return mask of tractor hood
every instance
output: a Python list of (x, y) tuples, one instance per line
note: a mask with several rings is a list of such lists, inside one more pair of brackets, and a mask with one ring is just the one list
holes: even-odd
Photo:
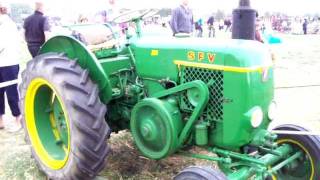
[(160, 58), (166, 61), (190, 61), (195, 62), (237, 67), (253, 67), (270, 66), (272, 63), (270, 54), (266, 45), (256, 41), (248, 40), (236, 40), (232, 39), (224, 40), (220, 40), (204, 38), (186, 38), (164, 37), (143, 37), (133, 42), (133, 49), (137, 51), (138, 55), (143, 51), (145, 58), (150, 59)]

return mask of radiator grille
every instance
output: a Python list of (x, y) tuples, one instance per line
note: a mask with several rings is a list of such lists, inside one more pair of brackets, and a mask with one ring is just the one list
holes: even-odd
[[(204, 115), (205, 115), (210, 119), (219, 121), (223, 119), (223, 71), (212, 70), (200, 68), (190, 67), (182, 67), (181, 82), (182, 83), (190, 82), (196, 80), (201, 80), (205, 83), (209, 85), (209, 89), (210, 95), (208, 104), (204, 111)], [(188, 101), (187, 95), (185, 92), (184, 94), (181, 98), (181, 108), (184, 110), (188, 111), (192, 111), (194, 108), (192, 104)]]

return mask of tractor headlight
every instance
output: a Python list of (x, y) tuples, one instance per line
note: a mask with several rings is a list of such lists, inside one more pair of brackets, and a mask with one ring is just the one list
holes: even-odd
[(275, 101), (272, 101), (269, 106), (268, 111), (268, 117), (270, 120), (274, 120), (276, 118), (277, 112), (277, 103), (276, 105)]
[(254, 108), (253, 108), (251, 112), (251, 123), (252, 127), (256, 128), (260, 126), (263, 121), (263, 112), (261, 108), (262, 107), (258, 107), (258, 106)]

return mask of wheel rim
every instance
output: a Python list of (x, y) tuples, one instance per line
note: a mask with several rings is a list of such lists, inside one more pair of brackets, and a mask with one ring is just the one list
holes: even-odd
[(300, 151), (303, 152), (303, 156), (282, 169), (280, 169), (278, 173), (277, 171), (276, 178), (274, 179), (288, 179), (293, 180), (308, 179), (312, 180), (314, 179), (315, 169), (314, 161), (311, 156), (307, 148), (300, 143), (294, 140), (290, 139), (283, 139), (278, 141), (279, 144), (287, 143), (292, 145), (296, 151)]
[(68, 117), (65, 110), (65, 107), (60, 98), (57, 92), (49, 82), (44, 79), (40, 78), (36, 78), (31, 81), (29, 85), (26, 93), (25, 102), (25, 113), (26, 125), (27, 129), (33, 148), (40, 159), (46, 166), (52, 169), (57, 170), (63, 168), (66, 163), (67, 162), (70, 150), (70, 130), (68, 122), (69, 122)]

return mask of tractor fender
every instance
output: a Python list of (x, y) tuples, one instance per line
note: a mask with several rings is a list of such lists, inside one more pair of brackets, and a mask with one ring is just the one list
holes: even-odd
[(85, 45), (76, 39), (70, 36), (58, 35), (60, 36), (55, 36), (48, 40), (40, 49), (39, 54), (49, 53), (50, 52), (63, 53), (71, 60), (76, 60), (77, 62), (83, 69), (88, 70), (89, 76), (99, 87), (99, 92), (100, 98), (102, 102), (107, 103), (111, 100), (112, 96), (112, 90), (109, 79), (98, 60), (95, 56), (91, 51), (87, 49)]

